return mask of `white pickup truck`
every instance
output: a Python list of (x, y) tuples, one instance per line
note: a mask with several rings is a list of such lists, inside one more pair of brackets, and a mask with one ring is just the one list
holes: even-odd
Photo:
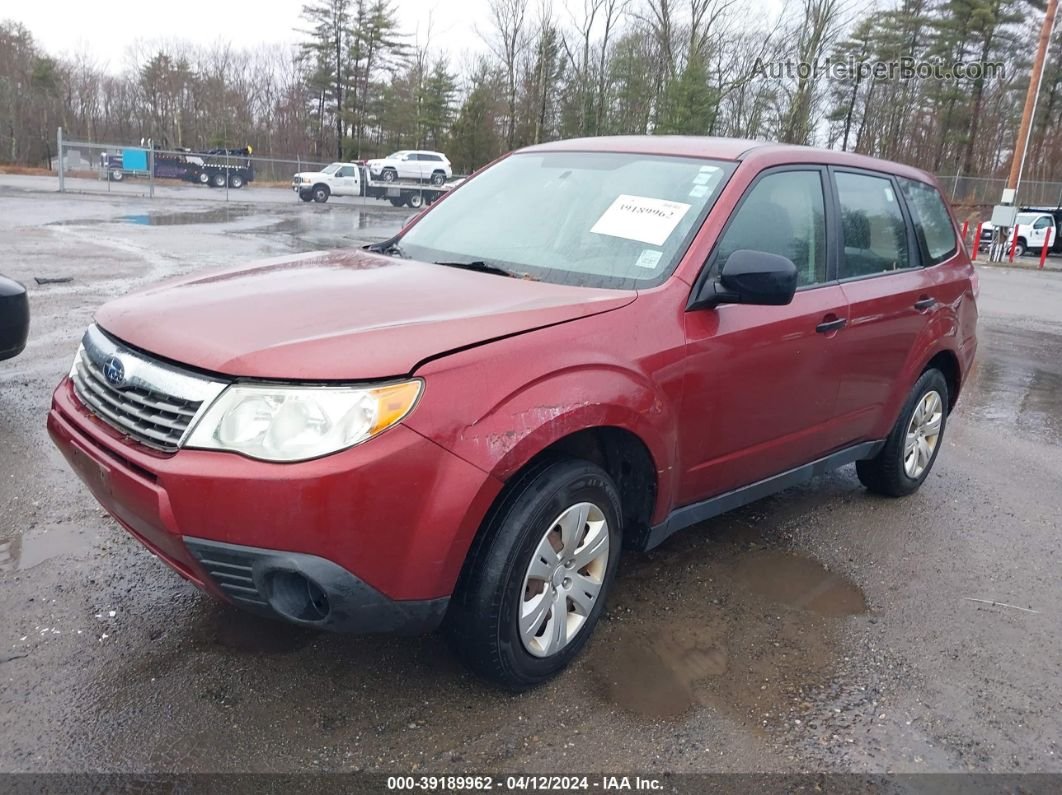
[(384, 181), (375, 181), (360, 164), (348, 162), (335, 162), (316, 172), (299, 172), (292, 177), (292, 188), (302, 201), (324, 203), (332, 196), (364, 196), (390, 201), (394, 207), (406, 206), (416, 210), (433, 202), (444, 193), (452, 188), (453, 184), (435, 185), (425, 180), (395, 179)]
[[(1022, 208), (1016, 217), (1017, 241), (1014, 247), (1016, 258), (1030, 252), (1039, 255), (1046, 242), (1050, 247), (1050, 252), (1057, 253), (1062, 252), (1062, 242), (1059, 235), (1062, 218), (1062, 210), (1040, 210), (1033, 208)], [(984, 247), (991, 243), (994, 227), (989, 221), (982, 225), (982, 239), (979, 244)], [(1009, 252), (1014, 236), (1013, 228), (1008, 236), (1006, 251)]]

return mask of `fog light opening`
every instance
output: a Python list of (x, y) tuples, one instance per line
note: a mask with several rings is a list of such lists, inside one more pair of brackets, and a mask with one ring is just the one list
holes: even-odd
[(279, 571), (272, 574), (269, 581), (270, 604), (279, 613), (288, 618), (300, 621), (318, 622), (325, 619), (330, 611), (327, 595), (317, 583), (299, 572)]

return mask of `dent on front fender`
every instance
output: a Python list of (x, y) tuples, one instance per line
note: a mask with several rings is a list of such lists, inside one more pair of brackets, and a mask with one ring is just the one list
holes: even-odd
[(645, 377), (618, 369), (603, 368), (570, 370), (525, 384), (476, 414), (456, 407), (450, 416), (442, 404), (431, 405), (431, 383), (427, 387), (422, 403), (406, 422), (451, 452), (504, 482), (539, 453), (564, 438), (588, 429), (610, 427), (627, 430), (642, 440), (654, 461), (660, 481), (667, 481), (673, 469), (676, 421), (669, 403)]

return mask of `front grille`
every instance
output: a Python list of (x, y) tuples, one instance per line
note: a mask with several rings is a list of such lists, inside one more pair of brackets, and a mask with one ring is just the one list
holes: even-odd
[(93, 326), (85, 334), (71, 373), (77, 397), (100, 419), (141, 444), (165, 452), (176, 452), (199, 412), (224, 388), (224, 384), (149, 358), (121, 346)]

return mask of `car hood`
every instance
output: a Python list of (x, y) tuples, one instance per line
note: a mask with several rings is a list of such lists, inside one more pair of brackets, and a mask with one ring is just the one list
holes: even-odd
[(618, 308), (634, 300), (636, 292), (560, 285), (488, 274), (350, 250), (312, 253), (275, 259), (221, 272), (183, 278), (107, 303), (95, 316), (100, 327), (127, 344), (172, 361), (231, 376), (301, 380), (352, 380), (384, 378), (412, 373), (420, 362), (447, 352)]
[(299, 172), (294, 175), (293, 178), (298, 178), (302, 181), (311, 181), (317, 179), (329, 177), (323, 172), (320, 171), (316, 172)]

